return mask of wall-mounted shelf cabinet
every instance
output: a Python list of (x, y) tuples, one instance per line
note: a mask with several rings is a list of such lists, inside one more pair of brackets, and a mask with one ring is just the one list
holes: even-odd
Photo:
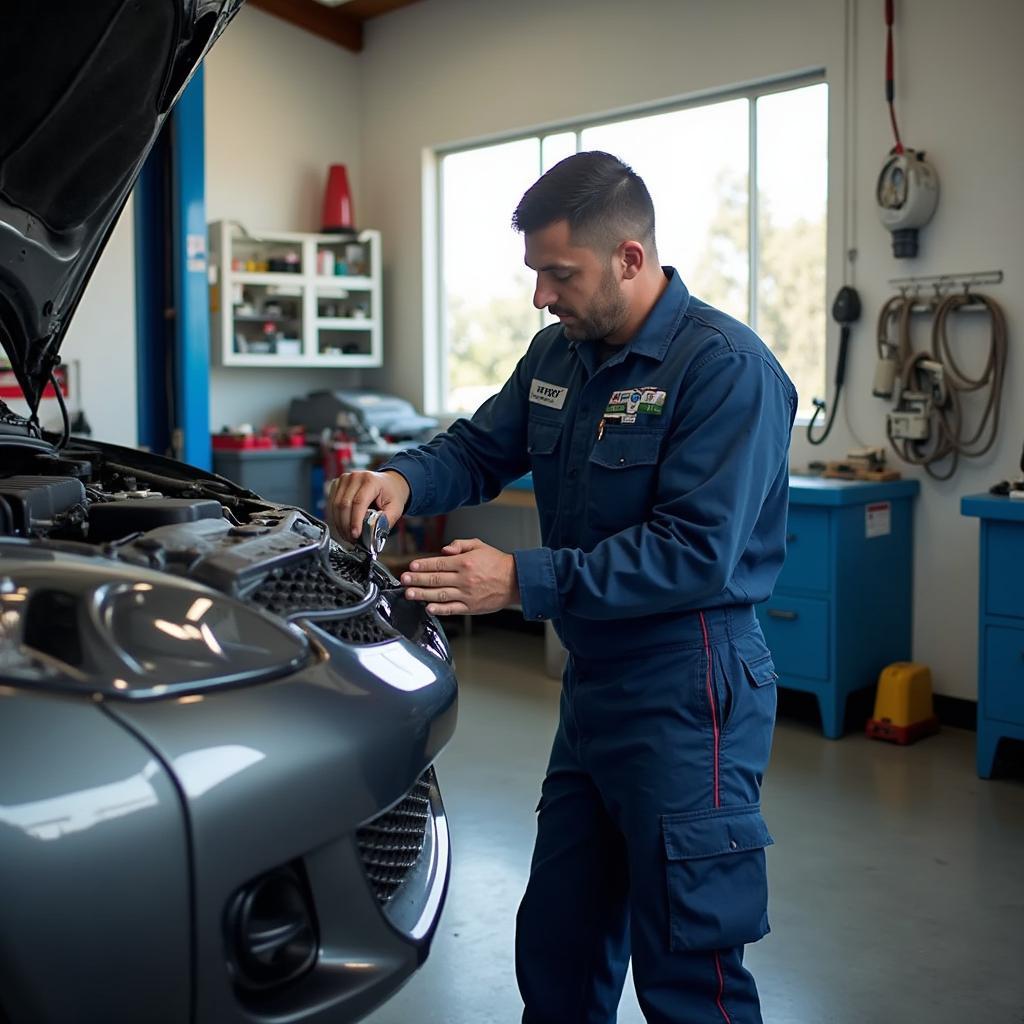
[(380, 232), (368, 229), (351, 235), (264, 231), (249, 235), (234, 222), (220, 221), (210, 224), (210, 302), (214, 361), (226, 367), (323, 367), (356, 368), (382, 365), (382, 333)]

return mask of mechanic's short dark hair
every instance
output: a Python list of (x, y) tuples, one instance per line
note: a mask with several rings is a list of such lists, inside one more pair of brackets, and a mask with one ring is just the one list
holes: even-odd
[(652, 200), (645, 184), (632, 168), (613, 155), (599, 151), (577, 153), (561, 161), (545, 173), (527, 190), (513, 214), (512, 225), (516, 231), (528, 234), (563, 219), (567, 220), (573, 242), (597, 250), (613, 250), (624, 240), (635, 239), (650, 247), (651, 255), (655, 255), (655, 216)]

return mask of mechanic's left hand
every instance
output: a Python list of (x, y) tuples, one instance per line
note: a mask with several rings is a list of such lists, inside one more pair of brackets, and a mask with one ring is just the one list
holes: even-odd
[(482, 614), (500, 610), (519, 601), (518, 580), (513, 556), (483, 543), (477, 539), (452, 541), (442, 549), (444, 557), (419, 559), (411, 563), (410, 571), (402, 574), (401, 581), (406, 587), (405, 596), (411, 600), (427, 602), (427, 610), (435, 615)]

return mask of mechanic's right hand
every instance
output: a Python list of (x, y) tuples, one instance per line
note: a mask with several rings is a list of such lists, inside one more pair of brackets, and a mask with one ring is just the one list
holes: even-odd
[(409, 485), (402, 475), (392, 470), (382, 472), (360, 471), (346, 473), (332, 481), (327, 499), (327, 522), (336, 535), (353, 541), (360, 536), (367, 511), (373, 505), (387, 516), (390, 530), (394, 528), (402, 516), (410, 495)]

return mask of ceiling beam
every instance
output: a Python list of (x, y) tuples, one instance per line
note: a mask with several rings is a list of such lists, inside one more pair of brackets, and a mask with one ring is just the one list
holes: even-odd
[(339, 8), (330, 8), (311, 0), (249, 0), (249, 4), (354, 52), (361, 52), (363, 48), (363, 37), (362, 24)]
[(418, 2), (420, 0), (346, 0), (345, 9), (346, 14), (360, 21), (365, 21)]

